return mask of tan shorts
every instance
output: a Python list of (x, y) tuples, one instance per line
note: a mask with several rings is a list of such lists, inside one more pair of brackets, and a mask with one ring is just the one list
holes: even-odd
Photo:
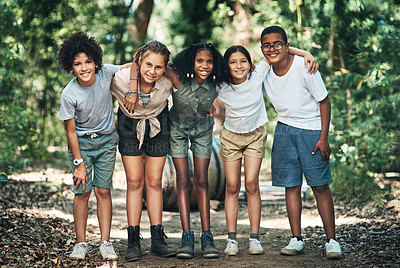
[(221, 132), (220, 137), (220, 149), (219, 154), (220, 158), (224, 161), (234, 161), (241, 158), (244, 154), (245, 155), (256, 158), (264, 158), (267, 136), (267, 135), (264, 125), (251, 132), (247, 133), (234, 133), (224, 128)]

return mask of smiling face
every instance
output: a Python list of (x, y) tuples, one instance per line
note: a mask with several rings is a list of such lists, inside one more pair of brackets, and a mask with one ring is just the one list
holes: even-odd
[(196, 80), (198, 84), (202, 84), (208, 77), (212, 72), (213, 70), (213, 56), (211, 52), (207, 49), (202, 49), (197, 52), (195, 58), (194, 64), (194, 68), (195, 80)]
[(140, 79), (141, 85), (154, 85), (155, 81), (159, 80), (161, 78), (165, 71), (166, 66), (165, 61), (165, 56), (162, 55), (158, 53), (151, 52), (147, 54), (144, 57), (139, 60), (140, 70)]
[(247, 80), (247, 75), (250, 69), (251, 68), (250, 63), (246, 57), (242, 52), (238, 51), (233, 53), (229, 56), (228, 63), (229, 68), (232, 79), (232, 83), (235, 84), (240, 84)]
[(95, 74), (96, 68), (99, 66), (96, 66), (93, 59), (89, 57), (84, 53), (83, 52), (76, 55), (74, 60), (72, 64), (72, 71), (75, 75), (77, 78), (79, 84), (83, 87), (88, 87), (94, 84), (96, 80)]
[(273, 45), (278, 43), (282, 43), (284, 44), (282, 48), (278, 50), (273, 47), (270, 47), (269, 51), (263, 50), (262, 48), (262, 52), (266, 59), (273, 65), (279, 64), (281, 62), (286, 59), (287, 55), (288, 57), (289, 44), (287, 41), (286, 45), (280, 33), (270, 33), (269, 34), (265, 34), (262, 38), (262, 45)]

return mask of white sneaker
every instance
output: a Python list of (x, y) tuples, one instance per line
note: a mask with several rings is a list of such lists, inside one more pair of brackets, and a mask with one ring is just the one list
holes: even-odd
[(99, 249), (101, 255), (104, 260), (116, 260), (118, 259), (118, 255), (115, 252), (111, 242), (107, 241), (103, 241), (100, 245)]
[(264, 251), (259, 240), (257, 239), (249, 238), (249, 253), (253, 255), (259, 255), (264, 253)]
[(296, 236), (295, 238), (294, 236), (290, 241), (288, 245), (284, 248), (281, 249), (280, 253), (283, 255), (288, 255), (293, 256), (303, 252), (305, 246), (305, 242), (302, 240), (297, 240)]
[(224, 251), (225, 254), (231, 256), (237, 255), (239, 250), (238, 249), (238, 244), (236, 240), (233, 240), (228, 238), (227, 241), (227, 245), (225, 250)]
[(329, 243), (325, 243), (326, 255), (327, 259), (338, 259), (342, 258), (342, 254), (340, 244), (335, 240), (330, 238)]
[(87, 252), (87, 243), (85, 242), (79, 242), (81, 243), (76, 243), (74, 247), (73, 246), (73, 250), (69, 257), (71, 259), (76, 259), (83, 260), (86, 258)]

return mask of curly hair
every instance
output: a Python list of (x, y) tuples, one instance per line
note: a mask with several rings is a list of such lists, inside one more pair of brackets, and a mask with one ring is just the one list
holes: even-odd
[(144, 58), (145, 57), (150, 53), (157, 53), (163, 56), (165, 60), (165, 64), (166, 66), (169, 60), (170, 52), (166, 46), (161, 42), (156, 40), (152, 40), (152, 41), (147, 42), (144, 46), (140, 47), (136, 52), (133, 58), (134, 62), (138, 63), (139, 65), (139, 59), (140, 57)]
[[(240, 52), (244, 54), (250, 65), (250, 67), (252, 66), (252, 62), (251, 57), (247, 49), (244, 47), (240, 45), (234, 45), (230, 47), (229, 47), (224, 54), (224, 58), (229, 70), (229, 58), (233, 53)], [(231, 84), (232, 82), (232, 76), (230, 71), (226, 73), (227, 79), (227, 83)], [(249, 72), (251, 76), (251, 69)]]
[(200, 51), (206, 49), (210, 51), (213, 56), (213, 67), (212, 74), (206, 79), (215, 85), (216, 85), (226, 81), (226, 66), (225, 61), (220, 52), (210, 43), (207, 44), (203, 43), (196, 43), (198, 44), (193, 44), (179, 53), (173, 60), (173, 66), (175, 71), (178, 75), (181, 82), (185, 84), (191, 84), (194, 77), (194, 66), (196, 54)]
[(101, 47), (93, 37), (88, 37), (85, 33), (81, 32), (77, 32), (68, 37), (62, 44), (57, 58), (60, 64), (65, 71), (69, 73), (71, 72), (74, 60), (77, 54), (81, 53), (85, 53), (88, 57), (92, 58), (96, 66), (96, 73), (101, 69), (102, 65), (102, 60), (103, 52)]

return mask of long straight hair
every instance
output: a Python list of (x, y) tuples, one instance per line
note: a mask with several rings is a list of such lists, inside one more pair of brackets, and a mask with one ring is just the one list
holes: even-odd
[(228, 70), (226, 75), (227, 79), (226, 79), (228, 84), (231, 84), (233, 79), (229, 68), (229, 58), (233, 53), (240, 52), (244, 54), (248, 61), (250, 65), (250, 69), (249, 72), (251, 77), (251, 72), (252, 62), (250, 54), (245, 47), (244, 47), (240, 45), (234, 45), (230, 47), (229, 47), (224, 54), (224, 56), (225, 62), (227, 66), (227, 70)]

